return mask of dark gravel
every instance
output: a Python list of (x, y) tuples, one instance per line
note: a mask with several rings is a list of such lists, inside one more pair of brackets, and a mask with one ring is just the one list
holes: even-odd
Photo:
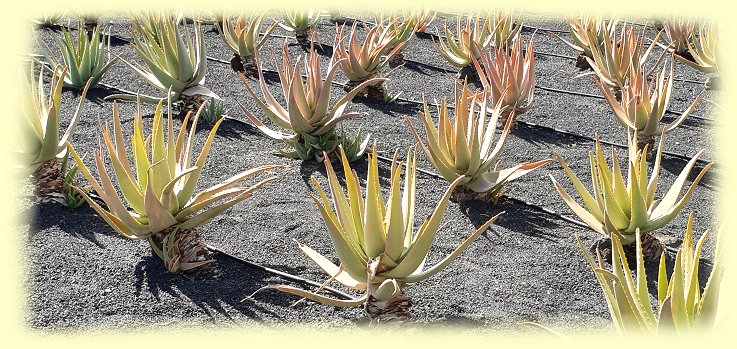
[[(219, 277), (200, 281), (169, 273), (144, 241), (128, 241), (117, 235), (87, 205), (75, 211), (51, 204), (35, 204), (26, 194), (18, 210), (29, 215), (30, 224), (17, 227), (27, 235), (27, 324), (32, 328), (53, 329), (124, 327), (134, 324), (163, 326), (184, 321), (197, 324), (224, 325), (317, 323), (348, 327), (365, 326), (362, 309), (340, 309), (308, 301), (291, 307), (296, 297), (268, 290), (258, 293), (253, 300), (241, 300), (263, 286), (289, 282), (217, 254)], [(460, 324), (472, 328), (513, 329), (519, 321), (532, 321), (554, 326), (565, 324), (611, 331), (608, 311), (600, 289), (574, 240), (577, 234), (588, 247), (600, 238), (595, 233), (513, 200), (503, 200), (496, 206), (478, 203), (449, 204), (444, 217), (445, 226), (433, 245), (427, 264), (436, 263), (485, 220), (501, 211), (507, 213), (443, 272), (406, 290), (415, 302), (412, 311), (416, 321), (425, 324)], [(308, 178), (314, 175), (321, 184), (327, 182), (322, 164), (280, 158), (275, 150), (282, 146), (246, 124), (227, 119), (219, 129), (200, 183), (202, 189), (245, 169), (264, 164), (286, 164), (290, 168), (279, 172), (280, 178), (200, 229), (206, 242), (240, 258), (319, 282), (325, 280), (324, 274), (297, 250), (295, 239), (334, 259), (331, 243), (318, 212), (308, 196), (313, 190)], [(536, 89), (534, 105), (520, 120), (589, 136), (596, 134), (608, 141), (626, 144), (626, 133), (614, 119), (605, 100)], [(407, 99), (432, 101), (453, 96), (452, 68), (434, 50), (431, 40), (414, 38), (404, 52), (409, 61), (392, 75), (387, 88)], [(520, 162), (551, 158), (554, 151), (561, 154), (586, 185), (590, 185), (587, 154), (594, 149), (594, 142), (521, 124), (508, 139), (500, 166), (508, 167)], [(368, 114), (345, 123), (348, 134), (371, 133), (383, 155), (390, 156), (396, 148), (402, 158), (414, 141), (401, 115), (407, 115), (419, 131), (418, 105), (400, 100), (393, 104), (355, 99), (348, 109)], [(538, 54), (544, 52), (573, 56), (573, 52), (555, 38), (540, 31), (535, 34), (536, 76), (539, 86), (595, 94), (601, 94), (588, 76), (581, 77), (572, 60)], [(719, 223), (716, 218), (718, 170), (712, 170), (674, 221), (655, 233), (670, 247), (679, 247), (688, 212), (696, 211), (696, 236)], [(510, 196), (574, 217), (550, 184), (550, 173), (570, 191), (574, 190), (557, 164), (552, 163), (508, 185)], [(86, 154), (88, 166), (98, 142), (98, 119), (110, 123), (112, 103), (101, 99), (115, 91), (100, 87), (90, 92), (73, 143), (80, 154)], [(226, 64), (208, 61), (206, 85), (224, 99), (229, 116), (245, 120), (235, 102), (239, 102), (257, 115), (262, 115), (238, 78)], [(690, 156), (705, 147), (704, 159), (717, 160), (712, 122), (690, 119), (666, 137), (666, 150)], [(419, 174), (418, 179), (417, 224), (433, 209), (447, 186), (445, 181)], [(160, 95), (120, 61), (102, 80), (104, 84), (142, 93)], [(670, 108), (683, 111), (703, 88), (695, 83), (676, 82)], [(658, 194), (662, 196), (686, 163), (682, 159), (665, 156)], [(208, 56), (227, 61), (232, 55), (211, 26), (204, 26)], [(119, 103), (126, 136), (132, 133), (131, 122), (135, 104)], [(112, 51), (129, 61), (138, 61), (128, 43), (116, 39)], [(272, 38), (264, 51), (266, 67), (273, 70), (272, 47), (280, 49), (284, 38)], [(677, 76), (702, 82), (707, 76), (676, 63)], [(331, 45), (335, 25), (325, 20), (319, 25), (319, 39)], [(526, 23), (548, 29), (563, 28), (562, 21), (535, 18)], [(112, 19), (114, 36), (130, 38), (126, 20)], [(78, 92), (64, 90), (67, 119), (78, 99)], [(717, 118), (708, 103), (701, 102), (693, 114), (713, 119)], [(282, 94), (275, 75), (266, 75), (277, 99)], [(39, 30), (36, 37), (51, 45), (54, 32)], [(198, 145), (204, 141), (209, 127), (201, 123), (197, 131)], [(306, 53), (291, 40), (289, 50), (292, 58)], [(150, 125), (153, 106), (143, 106), (146, 128)], [(365, 179), (365, 160), (352, 166)], [(422, 153), (417, 164), (424, 169), (433, 169)], [(705, 91), (703, 97), (718, 101), (719, 92)], [(710, 240), (703, 258), (712, 259), (713, 244)], [(533, 33), (525, 29), (521, 38), (527, 43)], [(341, 87), (333, 87), (334, 100), (342, 93)], [(323, 55), (320, 62), (327, 68), (330, 55)], [(384, 176), (388, 178), (388, 164), (380, 164)], [(615, 149), (620, 156), (626, 156), (624, 149)], [(443, 21), (435, 21), (436, 33)], [(279, 28), (273, 33), (289, 35)], [(337, 82), (346, 79), (339, 72)]]

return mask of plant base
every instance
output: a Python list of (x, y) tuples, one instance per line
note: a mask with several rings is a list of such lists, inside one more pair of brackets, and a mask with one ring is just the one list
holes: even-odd
[(394, 68), (401, 65), (405, 62), (403, 53), (402, 52), (398, 52), (388, 61), (388, 65), (392, 68)]
[[(371, 85), (367, 86), (362, 90), (358, 92), (357, 96), (364, 98), (378, 100), (383, 100), (386, 93), (385, 89), (383, 88), (383, 84), (378, 84), (376, 85)], [(363, 82), (361, 81), (350, 81), (350, 80), (345, 83), (344, 88), (345, 92), (349, 92)]]
[(310, 42), (309, 38), (310, 30), (297, 30), (299, 31), (295, 31), (295, 37), (296, 39), (298, 44), (302, 46), (309, 46)]
[(62, 204), (66, 203), (64, 195), (63, 196), (64, 177), (59, 168), (58, 159), (54, 158), (43, 163), (32, 175), (32, 179), (34, 186), (34, 193), (38, 201), (46, 203), (51, 202), (57, 202)]
[(192, 113), (191, 117), (193, 117), (197, 110), (199, 106), (207, 102), (208, 97), (201, 95), (196, 95), (188, 96), (182, 94), (179, 99), (179, 101), (175, 105), (177, 111), (180, 116), (184, 116), (191, 112)]
[(434, 37), (434, 35), (426, 32), (424, 31), (418, 31), (414, 33), (415, 36), (421, 39), (433, 39)]
[(479, 81), (479, 77), (474, 66), (473, 65), (469, 65), (465, 67), (461, 69), (460, 69), (456, 77), (457, 79), (462, 80), (466, 80), (466, 78), (468, 82), (477, 82)]
[(86, 33), (89, 40), (91, 40), (93, 35), (93, 33), (98, 26), (98, 22), (97, 19), (91, 18), (85, 18), (84, 21), (84, 29)]
[[(665, 248), (664, 244), (657, 238), (650, 234), (645, 233), (641, 235), (641, 240), (644, 260), (646, 264), (659, 263), (661, 255)], [(598, 249), (599, 250), (603, 259), (608, 263), (612, 263), (611, 239), (607, 238), (598, 240), (592, 247), (591, 251), (594, 255)], [(636, 250), (636, 244), (634, 243), (627, 245), (623, 245), (623, 249), (630, 269), (634, 270), (636, 267), (636, 259), (637, 255)]]
[(496, 204), (499, 200), (505, 193), (498, 190), (493, 190), (486, 192), (479, 193), (472, 190), (464, 186), (457, 186), (451, 194), (450, 201), (458, 203), (468, 201), (473, 201), (490, 202)]
[(364, 310), (371, 324), (387, 323), (394, 322), (403, 322), (409, 320), (411, 316), (409, 312), (412, 302), (410, 298), (405, 295), (401, 295), (388, 300), (379, 300), (372, 296), (370, 296), (364, 305)]
[(642, 150), (647, 146), (647, 152), (646, 157), (649, 161), (654, 159), (655, 154), (654, 147), (654, 137), (650, 135), (640, 134), (638, 132), (636, 141), (637, 143), (637, 149)]
[(575, 66), (581, 70), (588, 70), (592, 69), (587, 59), (586, 58), (587, 56), (581, 53), (576, 58), (575, 62)]
[(175, 232), (170, 246), (166, 246), (165, 241), (168, 235), (172, 233), (175, 228), (170, 228), (166, 230), (153, 235), (149, 239), (149, 243), (158, 250), (163, 251), (164, 257), (164, 263), (167, 269), (173, 273), (183, 273), (190, 277), (198, 277), (209, 278), (215, 275), (215, 270), (216, 260), (212, 258), (212, 252), (209, 250), (196, 229), (180, 229)]
[(234, 54), (230, 61), (230, 67), (236, 72), (244, 73), (246, 75), (255, 74), (257, 67), (255, 62), (253, 56), (249, 56), (243, 57), (237, 54)]

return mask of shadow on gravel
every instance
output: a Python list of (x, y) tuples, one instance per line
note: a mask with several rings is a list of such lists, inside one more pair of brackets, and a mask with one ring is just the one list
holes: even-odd
[(549, 233), (552, 229), (556, 228), (560, 225), (548, 214), (527, 206), (503, 198), (495, 205), (478, 201), (464, 201), (459, 204), (461, 210), (472, 222), (477, 227), (481, 225), (495, 215), (502, 211), (506, 212), (493, 224), (530, 237), (541, 238), (548, 241), (558, 241), (561, 239), (554, 234)]
[(575, 145), (583, 143), (589, 143), (589, 141), (560, 133), (546, 128), (537, 127), (533, 125), (518, 123), (516, 127), (511, 130), (511, 134), (534, 145), (554, 145), (559, 147)]
[[(406, 115), (409, 117), (416, 117), (418, 113), (422, 110), (422, 106), (415, 103), (409, 102), (402, 100), (395, 100), (394, 102), (388, 103), (382, 100), (371, 99), (357, 96), (352, 101), (353, 103), (362, 104), (367, 107), (372, 109), (372, 111), (376, 111), (392, 117), (397, 117), (401, 118), (401, 115)], [(402, 91), (389, 91), (393, 95)]]
[(427, 72), (430, 71), (436, 73), (446, 74), (451, 77), (454, 78), (457, 72), (452, 70), (420, 62), (409, 60), (404, 60), (404, 67), (410, 70), (426, 76), (430, 76), (434, 75)]
[[(191, 279), (179, 274), (173, 274), (166, 270), (158, 256), (152, 255), (146, 257), (135, 266), (135, 295), (139, 296), (143, 292), (149, 292), (157, 301), (161, 301), (160, 293), (165, 293), (177, 298), (185, 296), (204, 312), (208, 317), (214, 317), (213, 311), (231, 319), (233, 318), (223, 306), (224, 304), (253, 319), (260, 319), (260, 313), (278, 319), (282, 317), (278, 314), (270, 311), (252, 301), (241, 301), (255, 290), (270, 283), (264, 280), (274, 277), (265, 272), (244, 266), (219, 254), (215, 254), (217, 262), (216, 271), (216, 276), (208, 279)], [(275, 292), (270, 295), (269, 303), (278, 304), (290, 302), (285, 294)]]
[(30, 218), (29, 241), (38, 233), (53, 227), (58, 227), (58, 229), (76, 238), (85, 239), (100, 248), (107, 248), (95, 236), (100, 233), (108, 232), (112, 235), (117, 235), (99, 218), (91, 207), (85, 203), (77, 209), (70, 209), (56, 203), (36, 203), (21, 215)]
[[(663, 169), (677, 177), (688, 163), (685, 159), (673, 157), (667, 155), (663, 155), (661, 166)], [(703, 187), (713, 191), (718, 191), (722, 186), (713, 166), (702, 178), (698, 185), (699, 187)], [(686, 187), (697, 177), (704, 167), (701, 163), (697, 163), (692, 169), (688, 177), (688, 181), (684, 186)]]

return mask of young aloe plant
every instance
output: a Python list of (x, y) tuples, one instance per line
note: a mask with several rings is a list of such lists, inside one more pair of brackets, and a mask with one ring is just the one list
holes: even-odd
[[(688, 52), (691, 59), (679, 55), (674, 56), (681, 62), (688, 65), (697, 70), (706, 73), (718, 73), (719, 69), (718, 62), (718, 56), (717, 52), (720, 44), (720, 33), (715, 23), (712, 22), (708, 23), (702, 23), (699, 27), (699, 31), (697, 35), (694, 28), (691, 35), (693, 44), (688, 43)], [(710, 76), (705, 83), (707, 89), (713, 88), (718, 85), (716, 82), (716, 76)]]
[[(589, 154), (591, 173), (594, 190), (593, 195), (588, 191), (559, 155), (555, 154), (557, 158), (574, 187), (582, 199), (586, 208), (579, 205), (550, 174), (553, 184), (565, 202), (577, 216), (581, 218), (589, 227), (607, 237), (617, 235), (624, 245), (632, 245), (635, 241), (635, 232), (639, 231), (644, 234), (664, 226), (679, 213), (704, 175), (712, 167), (713, 163), (706, 165), (688, 188), (684, 196), (679, 199), (679, 195), (686, 182), (693, 167), (703, 151), (699, 151), (687, 164), (663, 198), (658, 202), (655, 198), (659, 176), (665, 132), (664, 128), (660, 141), (652, 174), (648, 182), (646, 149), (639, 150), (633, 139), (636, 135), (629, 135), (629, 159), (627, 165), (627, 183), (622, 174), (616, 153), (612, 147), (612, 167), (608, 167), (597, 137), (595, 155)], [(648, 244), (644, 246), (645, 256), (648, 260), (654, 260), (662, 252), (662, 245), (656, 238), (648, 236)]]
[(445, 39), (440, 39), (439, 44), (433, 40), (436, 49), (446, 61), (455, 67), (461, 69), (458, 76), (459, 78), (463, 78), (469, 75), (474, 75), (470, 71), (474, 58), (478, 59), (481, 55), (481, 50), (485, 48), (494, 40), (494, 36), (490, 34), (490, 24), (488, 19), (482, 19), (478, 16), (469, 15), (463, 25), (460, 15), (457, 19), (456, 32), (458, 36), (458, 41), (445, 23)]
[(265, 14), (252, 15), (248, 20), (243, 14), (234, 20), (227, 16), (223, 16), (223, 25), (221, 30), (218, 26), (218, 31), (226, 44), (235, 55), (231, 60), (231, 68), (237, 72), (252, 72), (256, 70), (255, 57), (256, 53), (266, 42), (277, 25), (276, 22), (269, 26), (260, 38), (260, 28)]
[(107, 36), (107, 48), (105, 47), (104, 40), (100, 40), (99, 27), (97, 27), (92, 31), (91, 38), (83, 31), (78, 31), (76, 41), (67, 29), (62, 29), (62, 38), (56, 37), (57, 46), (61, 54), (61, 60), (58, 60), (50, 48), (45, 44), (42, 46), (45, 59), (52, 67), (59, 66), (67, 67), (67, 73), (64, 77), (64, 84), (79, 89), (84, 88), (90, 81), (90, 87), (95, 87), (111, 66), (118, 60), (118, 55), (110, 60), (110, 35)]
[[(590, 46), (592, 58), (586, 57), (587, 61), (592, 68), (595, 74), (600, 80), (611, 88), (619, 91), (619, 86), (626, 86), (630, 79), (634, 78), (644, 66), (646, 61), (653, 49), (656, 45), (650, 45), (643, 53), (643, 47), (645, 40), (645, 31), (638, 37), (635, 32), (635, 26), (633, 23), (628, 30), (624, 24), (619, 35), (613, 32), (610, 36), (605, 39), (602, 47)], [(657, 41), (662, 32), (659, 32), (652, 41)]]
[(424, 111), (421, 115), (425, 128), (426, 140), (422, 139), (406, 117), (405, 119), (416, 140), (420, 145), (430, 161), (444, 179), (450, 183), (460, 180), (460, 186), (455, 190), (453, 199), (460, 201), (471, 198), (496, 201), (503, 194), (502, 189), (507, 182), (520, 177), (535, 169), (552, 161), (548, 159), (531, 163), (524, 163), (502, 170), (497, 169), (503, 146), (510, 129), (513, 118), (508, 118), (500, 137), (494, 145), (493, 140), (497, 122), (502, 113), (502, 103), (497, 103), (488, 122), (487, 117), (486, 99), (483, 94), (472, 95), (469, 89), (464, 85), (459, 89), (457, 84), (455, 99), (455, 118), (451, 123), (448, 104), (444, 99), (437, 108), (438, 116), (438, 127), (434, 125), (428, 104), (424, 103)]
[[(248, 81), (243, 74), (240, 75), (249, 93), (269, 119), (278, 126), (293, 132), (288, 134), (272, 130), (239, 103), (240, 107), (248, 119), (252, 122), (268, 137), (285, 143), (294, 149), (293, 151), (280, 151), (284, 156), (306, 160), (314, 158), (320, 161), (324, 152), (332, 153), (341, 141), (340, 137), (336, 134), (336, 127), (340, 121), (360, 115), (354, 112), (344, 112), (347, 105), (357, 93), (366, 86), (382, 82), (385, 78), (373, 78), (363, 82), (350, 91), (329, 108), (331, 85), (335, 74), (342, 60), (330, 61), (326, 77), (323, 79), (319, 61), (319, 55), (311, 48), (309, 58), (305, 61), (304, 68), (307, 79), (306, 84), (302, 78), (302, 71), (300, 67), (301, 56), (294, 65), (290, 62), (286, 41), (283, 46), (283, 63), (281, 67), (276, 63), (284, 97), (287, 102), (286, 108), (281, 106), (272, 95), (267, 86), (260, 65), (258, 69), (261, 90), (266, 101), (262, 101), (250, 87)], [(367, 142), (355, 151), (362, 153)], [(350, 154), (351, 159), (357, 154)]]
[[(382, 27), (378, 26), (370, 28), (362, 45), (359, 45), (356, 36), (357, 23), (353, 23), (349, 37), (345, 36), (345, 25), (341, 26), (336, 25), (336, 35), (334, 39), (334, 49), (332, 58), (349, 80), (345, 86), (346, 91), (354, 89), (358, 85), (379, 75), (379, 71), (395, 57), (404, 46), (403, 44), (391, 48), (394, 38), (379, 31)], [(380, 85), (385, 79), (381, 79), (372, 84), (365, 85), (366, 91), (362, 88), (358, 91), (363, 96), (370, 96), (374, 98), (385, 98), (385, 92)], [(348, 44), (347, 50), (345, 44)]]
[(604, 42), (616, 34), (616, 26), (618, 19), (613, 17), (607, 21), (600, 17), (592, 16), (583, 16), (579, 19), (568, 17), (565, 19), (572, 42), (567, 41), (559, 36), (555, 35), (557, 37), (568, 46), (573, 49), (579, 54), (576, 60), (576, 67), (583, 69), (587, 69), (591, 68), (586, 58), (593, 59), (592, 47), (596, 47), (600, 49), (604, 46)]
[(419, 9), (412, 12), (409, 18), (411, 18), (414, 24), (413, 29), (416, 35), (419, 36), (426, 33), (429, 26), (437, 16), (437, 12), (426, 9)]
[[(236, 187), (241, 181), (260, 173), (276, 169), (283, 166), (265, 165), (246, 171), (194, 194), (211, 146), (222, 119), (213, 126), (194, 163), (195, 155), (193, 149), (199, 111), (195, 116), (188, 136), (187, 129), (190, 113), (185, 116), (178, 135), (174, 135), (171, 107), (165, 125), (161, 102), (156, 106), (151, 134), (145, 137), (140, 106), (133, 120), (133, 137), (129, 140), (124, 140), (117, 105), (114, 101), (113, 108), (113, 126), (112, 135), (107, 126), (101, 126), (105, 149), (118, 185), (117, 190), (109, 176), (101, 145), (94, 157), (97, 170), (97, 179), (91, 173), (73, 147), (69, 145), (70, 152), (76, 160), (81, 172), (107, 207), (102, 207), (79, 188), (75, 188), (105, 221), (117, 232), (126, 238), (147, 240), (155, 253), (163, 260), (167, 269), (172, 273), (189, 271), (210, 265), (214, 261), (196, 229), (234, 205), (250, 197), (255, 190), (277, 177), (271, 177), (263, 180), (250, 187)], [(131, 146), (132, 164), (126, 151), (126, 145)]]
[(664, 65), (661, 73), (652, 77), (648, 86), (644, 71), (639, 71), (628, 85), (619, 87), (622, 92), (622, 97), (619, 102), (612, 91), (601, 83), (597, 84), (615, 115), (618, 121), (631, 132), (637, 132), (637, 149), (644, 149), (647, 144), (649, 149), (653, 149), (654, 137), (664, 132), (670, 132), (682, 123), (689, 114), (693, 111), (701, 96), (697, 97), (688, 109), (672, 122), (666, 126), (660, 128), (660, 123), (668, 107), (672, 91), (673, 77), (673, 62), (671, 61), (670, 73), (666, 76), (666, 66)]
[(519, 36), (519, 33), (522, 27), (521, 16), (515, 15), (511, 13), (503, 11), (494, 11), (488, 18), (490, 25), (489, 29), (493, 37), (492, 44), (493, 48), (506, 48), (511, 46)]
[(309, 36), (315, 32), (315, 27), (320, 17), (319, 12), (312, 9), (285, 9), (282, 16), (282, 21), (278, 22), (279, 26), (286, 30), (294, 33), (298, 43), (301, 45), (305, 46), (309, 45)]
[(11, 145), (11, 151), (15, 156), (13, 167), (19, 173), (24, 176), (31, 175), (34, 185), (34, 191), (38, 199), (43, 202), (55, 201), (73, 207), (72, 201), (67, 201), (63, 193), (66, 174), (60, 170), (58, 161), (67, 155), (67, 144), (75, 130), (91, 81), (88, 81), (83, 90), (76, 110), (70, 120), (66, 130), (62, 133), (60, 129), (60, 121), (62, 113), (61, 93), (67, 69), (57, 65), (53, 70), (60, 73), (52, 74), (48, 95), (43, 80), (43, 68), (39, 72), (36, 79), (34, 65), (32, 61), (28, 70), (22, 79), (22, 93), (21, 102), (23, 117), (17, 122), (13, 123), (16, 127), (15, 138)]
[(133, 18), (134, 49), (140, 59), (145, 63), (145, 68), (124, 60), (131, 68), (151, 85), (168, 95), (160, 98), (136, 95), (117, 94), (106, 97), (106, 99), (116, 99), (139, 100), (149, 103), (158, 103), (168, 99), (174, 102), (181, 102), (181, 112), (185, 113), (194, 110), (196, 106), (201, 104), (208, 98), (220, 98), (211, 91), (203, 86), (206, 72), (206, 52), (200, 22), (194, 21), (194, 38), (185, 27), (183, 33), (179, 26), (180, 16), (174, 15), (149, 14)]
[(484, 223), (451, 253), (434, 266), (425, 269), (424, 264), (440, 225), (444, 212), (452, 191), (462, 178), (455, 180), (447, 190), (431, 215), (426, 219), (417, 232), (413, 233), (415, 205), (416, 175), (416, 152), (408, 150), (404, 187), (400, 194), (400, 178), (402, 163), (397, 161), (396, 152), (392, 163), (389, 196), (385, 203), (379, 185), (378, 164), (375, 147), (369, 159), (366, 194), (362, 198), (360, 184), (356, 172), (351, 170), (343, 152), (341, 154), (348, 196), (347, 198), (329, 160), (324, 159), (335, 210), (330, 207), (330, 200), (313, 176), (312, 181), (320, 197), (312, 197), (324, 220), (340, 262), (339, 267), (322, 255), (305, 245), (299, 244), (301, 250), (331, 277), (329, 282), (334, 280), (351, 289), (365, 292), (359, 299), (347, 301), (330, 298), (302, 289), (284, 285), (274, 286), (273, 288), (333, 306), (352, 307), (363, 305), (367, 315), (372, 322), (383, 322), (408, 319), (411, 300), (404, 292), (405, 286), (428, 278), (445, 268), (498, 218), (500, 213)]
[(640, 230), (635, 233), (635, 240), (637, 255), (636, 263), (637, 279), (633, 278), (620, 239), (616, 234), (612, 234), (612, 272), (605, 269), (601, 256), (597, 251), (597, 264), (577, 237), (579, 247), (593, 270), (605, 296), (610, 313), (616, 329), (621, 335), (644, 334), (677, 334), (681, 335), (712, 329), (714, 324), (723, 269), (721, 263), (722, 249), (720, 236), (718, 239), (715, 260), (706, 287), (701, 292), (699, 284), (699, 271), (700, 255), (706, 239), (710, 234), (709, 229), (702, 235), (695, 248), (693, 244), (693, 212), (689, 217), (681, 248), (676, 255), (675, 266), (669, 281), (666, 270), (666, 252), (661, 253), (657, 283), (658, 295), (657, 305), (658, 311), (656, 315), (650, 303)]
[(493, 53), (483, 51), (479, 59), (473, 58), (474, 66), (485, 91), (489, 97), (492, 105), (501, 105), (503, 121), (511, 114), (519, 115), (527, 111), (532, 104), (535, 86), (535, 58), (533, 48), (534, 36), (527, 45), (527, 49), (523, 52), (521, 40), (516, 40), (512, 45), (510, 50), (505, 46), (493, 48)]
[(389, 62), (390, 66), (396, 66), (404, 63), (404, 57), (401, 51), (407, 44), (412, 37), (414, 32), (414, 26), (415, 22), (412, 16), (402, 18), (395, 12), (391, 12), (386, 18), (383, 13), (376, 19), (377, 27), (381, 28), (378, 35), (374, 36), (374, 41), (377, 45), (389, 39), (389, 43), (386, 47), (386, 50), (391, 51), (400, 46), (398, 51), (394, 54)]

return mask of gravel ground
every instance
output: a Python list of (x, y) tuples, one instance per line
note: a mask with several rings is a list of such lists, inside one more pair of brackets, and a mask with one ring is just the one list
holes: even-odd
[[(39, 329), (118, 328), (135, 324), (162, 326), (181, 322), (235, 326), (254, 324), (281, 326), (298, 323), (328, 324), (346, 328), (360, 327), (367, 324), (361, 309), (340, 309), (308, 301), (291, 306), (298, 298), (266, 289), (249, 300), (241, 301), (260, 287), (290, 282), (217, 254), (219, 277), (198, 281), (169, 273), (145, 242), (124, 240), (87, 206), (72, 211), (56, 204), (34, 204), (25, 181), (18, 211), (29, 216), (28, 223), (17, 228), (27, 234), (27, 325)], [(489, 217), (503, 210), (506, 214), (444, 271), (406, 290), (413, 299), (412, 316), (421, 324), (466, 326), (471, 329), (515, 329), (517, 322), (532, 321), (548, 325), (571, 324), (604, 332), (612, 330), (607, 307), (597, 282), (576, 244), (574, 234), (590, 247), (600, 238), (596, 233), (519, 202), (505, 198), (496, 205), (480, 203), (449, 204), (444, 217), (445, 227), (436, 238), (427, 264), (437, 262)], [(286, 164), (288, 168), (278, 173), (280, 178), (200, 229), (206, 242), (239, 258), (318, 282), (327, 279), (322, 272), (298, 251), (294, 239), (336, 260), (323, 222), (308, 194), (314, 192), (308, 178), (314, 175), (321, 184), (327, 183), (323, 164), (286, 159), (277, 155), (278, 144), (250, 126), (234, 120), (226, 120), (219, 129), (200, 183), (202, 189), (243, 170), (265, 164)], [(560, 154), (589, 187), (587, 154), (595, 145), (589, 140), (534, 126), (541, 125), (626, 145), (626, 135), (604, 100), (537, 88), (533, 107), (518, 119), (523, 122), (508, 139), (500, 165), (506, 167), (525, 161), (536, 161)], [(371, 133), (383, 155), (390, 156), (397, 148), (401, 158), (414, 141), (402, 116), (406, 115), (420, 132), (419, 105), (406, 100), (439, 100), (453, 95), (453, 67), (443, 61), (434, 49), (431, 40), (414, 37), (405, 50), (406, 64), (392, 74), (386, 88), (405, 99), (390, 103), (355, 99), (347, 109), (367, 114), (344, 123), (348, 134)], [(601, 95), (589, 76), (582, 76), (571, 60), (546, 54), (573, 56), (573, 51), (540, 29), (534, 35), (537, 86)], [(688, 213), (694, 210), (696, 236), (719, 223), (715, 216), (718, 205), (718, 169), (711, 170), (677, 218), (655, 233), (670, 247), (679, 247)], [(573, 217), (547, 177), (551, 173), (570, 193), (572, 189), (557, 163), (552, 163), (508, 185), (509, 196)], [(89, 92), (84, 111), (72, 141), (79, 154), (87, 154), (87, 164), (97, 146), (99, 122), (111, 122), (112, 103), (102, 98), (116, 91), (102, 86)], [(705, 148), (702, 159), (717, 160), (713, 121), (691, 118), (666, 137), (665, 150), (690, 157)], [(224, 100), (230, 117), (246, 121), (235, 101), (259, 116), (263, 116), (230, 66), (210, 60), (205, 84)], [(430, 212), (447, 187), (443, 180), (418, 174), (417, 223)], [(105, 85), (160, 96), (121, 61), (114, 65), (102, 81)], [(122, 19), (110, 19), (114, 25), (112, 53), (132, 62), (138, 61), (128, 42), (130, 26)], [(698, 84), (676, 81), (670, 109), (683, 111), (704, 88)], [(662, 196), (687, 162), (679, 157), (664, 156), (658, 195)], [(204, 26), (208, 56), (227, 61), (232, 56), (211, 25)], [(130, 135), (135, 104), (119, 102), (124, 135)], [(263, 50), (266, 69), (275, 69), (270, 51), (281, 47), (285, 39), (274, 36)], [(530, 18), (526, 24), (543, 29), (564, 29), (562, 20)], [(318, 27), (319, 42), (331, 45), (335, 25), (324, 19)], [(676, 62), (676, 77), (703, 82), (706, 76)], [(63, 91), (66, 123), (80, 95), (73, 90)], [(693, 114), (708, 119), (717, 118), (709, 103), (700, 102)], [(52, 46), (54, 31), (38, 30), (36, 38)], [(265, 76), (275, 96), (282, 94), (275, 74)], [(289, 52), (292, 59), (306, 52), (290, 38)], [(208, 125), (200, 124), (197, 130), (198, 145), (207, 137)], [(143, 106), (145, 127), (150, 127), (153, 106)], [(365, 178), (365, 160), (353, 165), (361, 178)], [(712, 260), (713, 244), (710, 240), (704, 252), (704, 260)], [(422, 153), (417, 163), (422, 169), (433, 169)], [(702, 98), (717, 101), (719, 96), (716, 91), (705, 91)], [(389, 165), (381, 163), (382, 176), (388, 179)], [(522, 31), (525, 44), (533, 35), (533, 30)], [(329, 54), (320, 56), (322, 67), (328, 67)], [(333, 87), (334, 100), (342, 93), (341, 87)], [(433, 31), (438, 32), (443, 21), (436, 21)], [(249, 78), (251, 86), (258, 88), (255, 78)], [(275, 35), (290, 35), (277, 28)], [(624, 149), (617, 148), (618, 155), (626, 156)], [(339, 72), (337, 81), (346, 80)]]

